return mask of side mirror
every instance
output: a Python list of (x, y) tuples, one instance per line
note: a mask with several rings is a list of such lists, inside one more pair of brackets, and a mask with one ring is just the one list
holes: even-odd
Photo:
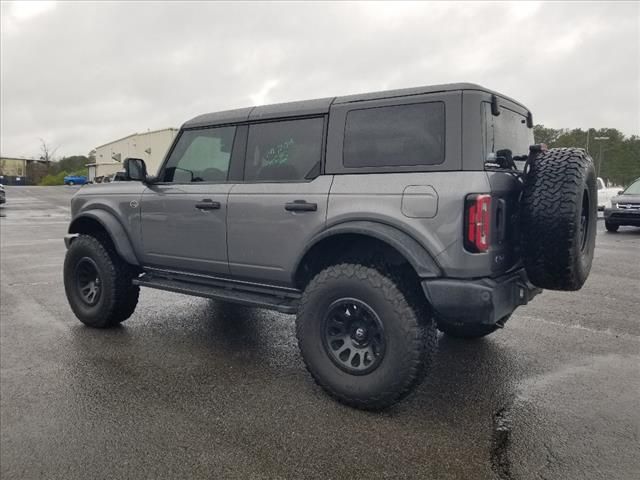
[(126, 176), (129, 180), (136, 181), (147, 182), (147, 174), (146, 165), (143, 159), (135, 158), (128, 158), (124, 160), (124, 168)]

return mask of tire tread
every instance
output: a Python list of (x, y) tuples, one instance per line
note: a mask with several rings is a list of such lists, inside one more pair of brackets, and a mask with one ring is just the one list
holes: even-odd
[[(389, 274), (384, 274), (372, 267), (359, 264), (342, 263), (325, 268), (313, 278), (305, 290), (300, 304), (299, 317), (306, 317), (309, 300), (312, 296), (319, 294), (330, 282), (339, 278), (350, 278), (367, 283), (381, 294), (393, 307), (396, 317), (403, 320), (395, 324), (401, 329), (403, 337), (411, 339), (410, 346), (404, 353), (403, 363), (408, 366), (406, 373), (396, 376), (396, 380), (380, 393), (363, 398), (339, 392), (317, 375), (313, 365), (308, 362), (303, 351), (302, 355), (305, 365), (315, 382), (325, 390), (334, 398), (341, 402), (354, 407), (367, 410), (379, 410), (387, 407), (407, 396), (424, 377), (427, 371), (437, 344), (437, 334), (434, 322), (429, 314), (425, 301), (421, 301), (417, 295), (405, 295), (391, 278)], [(305, 328), (299, 320), (296, 324), (296, 334), (300, 345)]]

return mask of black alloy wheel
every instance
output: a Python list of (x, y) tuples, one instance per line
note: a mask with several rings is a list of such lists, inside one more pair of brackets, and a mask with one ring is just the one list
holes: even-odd
[(371, 307), (362, 301), (352, 298), (343, 298), (333, 302), (329, 307), (324, 319), (323, 334), (324, 346), (331, 360), (341, 369), (348, 373), (355, 375), (364, 375), (371, 372), (377, 368), (384, 357), (386, 345), (383, 326), (378, 315)]
[(76, 270), (76, 284), (80, 298), (88, 305), (91, 306), (97, 304), (100, 299), (102, 289), (101, 286), (101, 280), (97, 265), (94, 260), (88, 257), (84, 257), (77, 263)]

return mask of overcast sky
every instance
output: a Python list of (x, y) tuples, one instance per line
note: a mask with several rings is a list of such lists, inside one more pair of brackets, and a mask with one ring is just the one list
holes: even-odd
[(39, 156), (39, 137), (58, 148), (57, 155), (87, 154), (93, 147), (135, 132), (178, 126), (199, 113), (253, 105), (403, 87), (465, 81), (478, 83), (518, 99), (533, 111), (535, 122), (554, 127), (616, 127), (628, 135), (640, 133), (640, 3), (415, 3), (270, 3), (102, 2), (3, 2), (1, 9), (1, 151), (2, 155)]

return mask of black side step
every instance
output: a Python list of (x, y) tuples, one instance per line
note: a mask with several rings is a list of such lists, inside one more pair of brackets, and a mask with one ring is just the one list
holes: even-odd
[(259, 293), (236, 288), (215, 286), (183, 281), (174, 279), (161, 278), (152, 276), (146, 274), (141, 277), (133, 280), (133, 284), (146, 287), (179, 293), (190, 295), (226, 301), (239, 304), (269, 309), (278, 311), (282, 313), (291, 314), (297, 313), (299, 302), (299, 295), (293, 298), (290, 295), (286, 297), (281, 295), (273, 294)]

